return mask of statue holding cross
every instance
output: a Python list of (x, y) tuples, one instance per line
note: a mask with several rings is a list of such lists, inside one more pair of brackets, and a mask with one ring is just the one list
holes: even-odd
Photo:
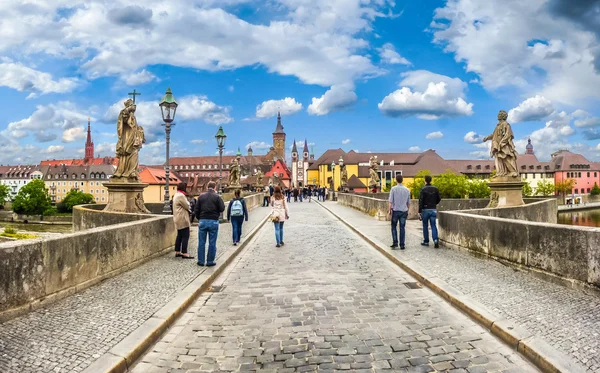
[(132, 96), (134, 106), (136, 101), (136, 96), (139, 95), (141, 95), (141, 93), (135, 91), (137, 90), (135, 89), (134, 88), (133, 92), (128, 93), (128, 96)]

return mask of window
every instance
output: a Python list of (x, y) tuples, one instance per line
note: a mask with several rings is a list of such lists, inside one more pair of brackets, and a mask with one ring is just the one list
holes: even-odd
[(211, 169), (212, 169), (212, 165), (208, 165), (208, 168)]
[(202, 169), (206, 169), (206, 165), (203, 164), (202, 167)]
[(106, 176), (103, 172), (101, 175), (101, 179), (105, 179), (105, 175)]
[(66, 186), (67, 185), (65, 180), (63, 183), (63, 186)]
[(590, 177), (590, 172), (587, 172), (587, 177)]
[(535, 179), (536, 178), (536, 174), (534, 173), (532, 173), (532, 178)]
[(90, 178), (93, 179), (95, 178), (95, 174), (90, 174)]
[(579, 178), (581, 178), (581, 172), (579, 172), (578, 175)]
[(401, 175), (402, 175), (402, 171), (401, 170), (399, 171), (395, 171), (395, 172), (394, 176)]
[(105, 201), (105, 197), (103, 197), (100, 199), (104, 202)]
[(591, 190), (590, 188), (587, 188), (587, 192), (588, 194), (592, 191)]
[(101, 190), (101, 193), (104, 194), (105, 192), (105, 190)]

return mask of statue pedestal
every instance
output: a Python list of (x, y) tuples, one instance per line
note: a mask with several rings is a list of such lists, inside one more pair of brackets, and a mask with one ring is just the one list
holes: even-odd
[(143, 191), (149, 185), (144, 183), (130, 183), (108, 182), (103, 184), (108, 190), (108, 202), (103, 211), (113, 212), (132, 213), (147, 214), (152, 213), (144, 206)]
[(231, 185), (226, 188), (227, 193), (231, 193), (232, 194), (237, 190), (241, 190), (242, 188), (242, 186), (240, 185)]
[(487, 208), (494, 208), (505, 207), (520, 206), (525, 204), (522, 197), (522, 188), (526, 184), (519, 179), (521, 178), (505, 177), (497, 177), (490, 180), (489, 184), (491, 191), (490, 203), (488, 204)]

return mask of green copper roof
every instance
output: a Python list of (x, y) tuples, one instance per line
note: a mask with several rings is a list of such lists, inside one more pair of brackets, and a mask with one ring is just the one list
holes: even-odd
[(177, 103), (173, 95), (170, 87), (168, 88), (167, 88), (166, 92), (163, 98), (162, 99), (160, 104), (166, 103), (167, 104), (177, 104)]
[(239, 145), (238, 147), (238, 152), (237, 150), (236, 156), (241, 156), (242, 155), (240, 149)]
[(225, 133), (224, 132), (222, 126), (220, 126), (218, 131), (216, 135), (214, 136), (217, 137), (226, 137)]

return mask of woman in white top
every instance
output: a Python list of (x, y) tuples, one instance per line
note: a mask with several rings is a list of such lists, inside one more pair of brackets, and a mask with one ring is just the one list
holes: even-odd
[(273, 209), (271, 214), (271, 218), (274, 224), (275, 230), (276, 243), (276, 247), (280, 247), (284, 245), (283, 238), (283, 227), (285, 220), (289, 219), (289, 212), (287, 203), (283, 194), (280, 187), (276, 186), (274, 189), (274, 193), (271, 199), (271, 205)]

